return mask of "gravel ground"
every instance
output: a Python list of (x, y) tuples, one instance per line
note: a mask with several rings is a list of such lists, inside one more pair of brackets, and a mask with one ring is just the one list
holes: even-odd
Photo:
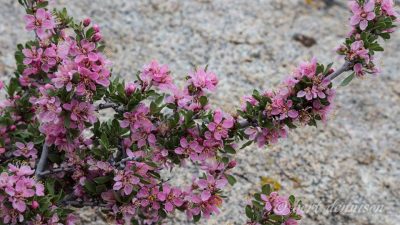
[[(306, 5), (303, 0), (166, 0), (121, 0), (117, 1), (83, 0), (58, 0), (59, 6), (68, 8), (70, 13), (80, 19), (89, 16), (101, 26), (108, 46), (107, 54), (114, 63), (114, 72), (128, 80), (133, 79), (137, 69), (154, 58), (169, 65), (176, 78), (183, 78), (194, 65), (209, 65), (209, 69), (216, 72), (221, 80), (218, 93), (212, 97), (216, 106), (232, 113), (239, 104), (239, 97), (250, 92), (253, 88), (268, 89), (275, 87), (300, 61), (316, 56), (323, 64), (335, 60), (337, 66), (341, 63), (332, 49), (342, 41), (348, 29), (343, 26), (350, 14), (343, 5), (346, 1), (342, 0), (329, 7), (319, 3), (319, 7)], [(302, 224), (371, 224), (394, 225), (399, 222), (400, 196), (400, 84), (399, 68), (400, 36), (398, 32), (389, 43), (385, 43), (384, 61), (380, 59), (383, 69), (382, 76), (353, 82), (348, 88), (338, 88), (337, 106), (329, 122), (316, 128), (303, 128), (291, 133), (288, 139), (266, 149), (249, 147), (238, 154), (238, 183), (230, 191), (230, 197), (222, 208), (220, 215), (199, 224), (243, 224), (245, 217), (243, 208), (249, 198), (249, 194), (257, 190), (265, 180), (272, 180), (280, 184), (284, 193), (295, 193), (310, 207)], [(6, 80), (15, 68), (13, 53), (17, 43), (26, 41), (30, 36), (23, 32), (22, 11), (15, 1), (0, 0), (0, 69), (1, 79)], [(351, 213), (339, 210), (342, 204), (353, 206), (361, 205), (379, 207), (380, 212)], [(94, 216), (93, 210), (80, 210), (85, 224), (106, 224), (100, 216)], [(315, 45), (307, 47), (292, 38), (298, 33), (316, 39)], [(169, 224), (191, 224), (182, 218)]]

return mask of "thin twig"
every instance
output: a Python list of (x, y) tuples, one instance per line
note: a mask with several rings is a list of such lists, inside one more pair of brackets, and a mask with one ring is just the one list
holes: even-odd
[(41, 174), (45, 167), (47, 162), (48, 152), (49, 152), (48, 147), (44, 142), (40, 158), (38, 163), (36, 167), (35, 177), (40, 178), (41, 176)]
[(124, 107), (119, 105), (115, 103), (109, 102), (105, 102), (107, 103), (99, 104), (97, 107), (96, 111), (97, 111), (110, 108), (114, 109), (116, 112), (121, 113), (125, 112), (125, 111)]
[(63, 201), (62, 204), (65, 205), (69, 205), (75, 207), (82, 207), (86, 206), (97, 207), (108, 207), (108, 205), (103, 203), (86, 201), (70, 200), (72, 201)]
[(69, 167), (59, 167), (61, 168), (57, 168), (49, 170), (44, 171), (39, 174), (40, 176), (44, 176), (57, 173), (62, 172), (68, 172), (73, 170), (73, 168)]

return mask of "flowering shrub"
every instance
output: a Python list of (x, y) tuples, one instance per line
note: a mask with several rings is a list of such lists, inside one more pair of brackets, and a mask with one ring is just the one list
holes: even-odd
[[(72, 209), (86, 206), (101, 207), (112, 215), (116, 224), (161, 224), (168, 215), (182, 210), (194, 221), (217, 214), (225, 198), (224, 188), (237, 182), (230, 172), (236, 165), (234, 158), (236, 151), (256, 142), (261, 147), (276, 142), (287, 135), (287, 130), (306, 125), (316, 126), (318, 121), (326, 121), (336, 93), (331, 81), (345, 72), (353, 71), (341, 84), (346, 85), (354, 78), (379, 71), (374, 63), (374, 53), (383, 50), (377, 39), (389, 39), (397, 17), (391, 0), (352, 1), (350, 5), (353, 15), (350, 21), (352, 31), (337, 51), (346, 58), (344, 65), (336, 70), (331, 66), (318, 63), (316, 59), (303, 63), (274, 91), (259, 92), (255, 90), (251, 96), (245, 96), (242, 107), (234, 116), (211, 107), (207, 96), (216, 89), (218, 82), (217, 76), (206, 68), (198, 68), (188, 73), (185, 86), (181, 88), (175, 85), (168, 67), (153, 61), (136, 74), (136, 82), (128, 83), (112, 77), (111, 64), (102, 53), (103, 47), (100, 28), (88, 19), (78, 22), (69, 17), (65, 9), (51, 11), (47, 8), (48, 0), (18, 0), (26, 10), (26, 29), (35, 33), (36, 39), (19, 46), (16, 54), (17, 70), (5, 88), (8, 99), (0, 103), (0, 224), (74, 224), (77, 220)], [(249, 219), (248, 224), (277, 224), (294, 225), (303, 215), (294, 196), (284, 197), (265, 185), (245, 211)], [(163, 171), (189, 165), (196, 166), (203, 172), (186, 187), (175, 186), (161, 176)], [(105, 121), (100, 121), (96, 112), (108, 108), (114, 109), (111, 118)], [(0, 89), (4, 88), (4, 84), (0, 82)]]

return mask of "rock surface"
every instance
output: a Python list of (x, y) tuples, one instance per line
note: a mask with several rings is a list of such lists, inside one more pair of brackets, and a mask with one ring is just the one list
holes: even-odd
[[(341, 62), (332, 49), (342, 41), (348, 29), (345, 25), (350, 14), (345, 7), (346, 0), (337, 1), (330, 7), (314, 7), (304, 4), (304, 0), (189, 0), (185, 1), (173, 0), (125, 0), (111, 1), (89, 0), (57, 0), (58, 7), (67, 7), (68, 11), (79, 20), (89, 16), (101, 26), (108, 47), (107, 54), (114, 64), (114, 74), (118, 74), (128, 80), (134, 79), (135, 72), (152, 59), (168, 64), (177, 79), (182, 79), (195, 65), (202, 66), (209, 64), (208, 68), (218, 74), (221, 82), (218, 91), (212, 98), (216, 106), (231, 112), (240, 104), (239, 98), (255, 88), (264, 90), (273, 88), (300, 62), (314, 56), (324, 63), (335, 61), (338, 67)], [(228, 193), (229, 197), (218, 215), (199, 224), (243, 224), (246, 219), (243, 209), (249, 198), (249, 194), (257, 190), (265, 180), (275, 180), (281, 185), (283, 193), (294, 193), (302, 199), (306, 206), (315, 207), (308, 210), (302, 224), (371, 224), (394, 225), (399, 222), (400, 196), (400, 81), (399, 71), (400, 31), (384, 46), (386, 50), (380, 60), (383, 70), (382, 75), (355, 81), (348, 87), (338, 89), (336, 110), (326, 125), (320, 124), (318, 128), (304, 128), (291, 132), (288, 139), (266, 149), (258, 149), (253, 146), (241, 151), (237, 156), (238, 166), (235, 171), (239, 175), (237, 184)], [(23, 42), (32, 37), (23, 31), (23, 10), (18, 6), (17, 1), (0, 0), (0, 34), (0, 79), (7, 80), (15, 68), (13, 53), (17, 43)], [(380, 212), (351, 213), (338, 210), (343, 203), (353, 207), (361, 204), (365, 206), (382, 207)], [(84, 224), (107, 224), (103, 218), (95, 215), (93, 210), (80, 210)], [(292, 38), (300, 33), (316, 40), (315, 46), (307, 47)], [(184, 217), (180, 216), (173, 224), (190, 224)]]

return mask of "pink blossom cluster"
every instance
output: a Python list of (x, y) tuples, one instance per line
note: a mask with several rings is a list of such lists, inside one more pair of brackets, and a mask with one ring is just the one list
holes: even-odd
[[(228, 184), (236, 183), (231, 170), (237, 165), (234, 156), (238, 148), (237, 141), (255, 142), (260, 146), (276, 143), (279, 139), (287, 136), (287, 131), (301, 125), (316, 125), (317, 121), (325, 121), (332, 107), (335, 94), (330, 78), (336, 71), (317, 62), (315, 58), (308, 62), (304, 62), (274, 91), (259, 92), (254, 91), (252, 96), (246, 96), (241, 110), (234, 117), (210, 106), (207, 95), (216, 90), (218, 80), (215, 74), (206, 69), (198, 68), (188, 74), (185, 85), (181, 88), (174, 84), (169, 67), (153, 60), (139, 72), (137, 81), (125, 84), (117, 79), (111, 81), (110, 63), (101, 52), (102, 35), (97, 25), (92, 26), (89, 18), (75, 24), (64, 10), (51, 12), (44, 6), (47, 1), (32, 0), (27, 4), (22, 3), (27, 11), (26, 28), (35, 32), (36, 40), (19, 46), (16, 56), (18, 71), (7, 89), (9, 98), (0, 105), (0, 171), (8, 171), (0, 173), (0, 217), (5, 224), (75, 224), (75, 217), (66, 210), (67, 206), (99, 206), (111, 212), (117, 224), (129, 224), (135, 222), (142, 224), (162, 223), (167, 216), (179, 210), (195, 221), (218, 213), (224, 201), (224, 190)], [(373, 53), (382, 49), (376, 41), (378, 36), (388, 40), (397, 16), (391, 0), (351, 1), (353, 31), (338, 52), (345, 56), (347, 63), (357, 76), (361, 76), (366, 72), (376, 72)], [(303, 213), (295, 206), (293, 197), (287, 197), (264, 191), (255, 199), (262, 205), (260, 213), (257, 207), (246, 207), (246, 213), (251, 220), (248, 224), (266, 224), (273, 214), (277, 224), (295, 225)], [(200, 172), (185, 186), (178, 186), (162, 177), (164, 171), (187, 166), (195, 167)], [(97, 111), (107, 108), (115, 109), (110, 120), (104, 121), (98, 119)], [(25, 163), (20, 168), (8, 162), (14, 158)], [(255, 215), (259, 212), (262, 218), (254, 223)], [(46, 189), (38, 180), (45, 182)]]
[(395, 25), (391, 24), (398, 21), (398, 15), (394, 8), (394, 0), (373, 0), (357, 1), (353, 0), (348, 4), (353, 14), (350, 20), (350, 25), (352, 26), (352, 30), (349, 35), (348, 41), (337, 49), (338, 53), (345, 56), (347, 60), (353, 64), (353, 70), (358, 77), (362, 77), (367, 73), (371, 73), (376, 74), (380, 72), (379, 68), (377, 68), (374, 62), (374, 57), (372, 51), (384, 51), (376, 42), (371, 42), (369, 41), (377, 39), (373, 36), (378, 35), (385, 39), (390, 39), (390, 34), (394, 31)]
[[(41, 34), (45, 31), (46, 35), (39, 35), (38, 46), (31, 46), (22, 50), (24, 57), (23, 63), (26, 67), (20, 79), (21, 86), (29, 86), (38, 87), (40, 94), (38, 97), (33, 97), (29, 100), (35, 108), (36, 113), (41, 124), (40, 131), (46, 134), (46, 141), (48, 145), (54, 144), (62, 149), (71, 151), (76, 147), (78, 143), (67, 138), (68, 130), (78, 130), (81, 132), (86, 129), (88, 124), (94, 124), (97, 120), (94, 107), (91, 99), (98, 88), (107, 88), (110, 84), (110, 72), (108, 68), (109, 63), (105, 58), (97, 49), (97, 44), (101, 39), (100, 28), (95, 24), (91, 29), (94, 34), (80, 40), (73, 36), (69, 35), (67, 30), (62, 28), (58, 28), (57, 24), (49, 21), (55, 21), (52, 14), (44, 9), (38, 9), (35, 15), (27, 15), (27, 27), (31, 28), (33, 23), (38, 25), (32, 29)], [(71, 98), (66, 100), (61, 100), (58, 95), (62, 89), (70, 93)], [(43, 72), (52, 82), (43, 85)], [(50, 38), (54, 38), (55, 35), (59, 40), (57, 44), (48, 41)], [(84, 22), (85, 27), (89, 26), (90, 20), (86, 19)], [(42, 19), (44, 14), (46, 19)]]
[(188, 77), (187, 84), (183, 90), (180, 89), (175, 86), (171, 87), (170, 91), (172, 95), (168, 97), (168, 102), (176, 104), (180, 107), (189, 110), (195, 111), (199, 111), (204, 109), (208, 109), (209, 107), (207, 103), (205, 104), (201, 102), (202, 97), (204, 97), (207, 93), (215, 91), (218, 83), (218, 80), (216, 76), (213, 72), (208, 72), (207, 70), (198, 68), (194, 71), (190, 72)]
[(37, 182), (30, 176), (35, 172), (28, 166), (24, 165), (19, 167), (9, 164), (7, 172), (2, 172), (0, 175), (0, 217), (3, 223), (8, 224), (15, 224), (25, 222), (24, 214), (29, 211), (33, 211), (39, 207), (39, 203), (35, 200), (35, 196), (44, 196), (44, 188), (43, 184)]
[[(302, 62), (295, 72), (282, 83), (281, 88), (274, 92), (265, 92), (261, 97), (270, 100), (262, 110), (262, 116), (271, 124), (265, 127), (259, 126), (251, 126), (244, 131), (249, 137), (249, 139), (257, 142), (259, 146), (271, 143), (276, 143), (278, 139), (287, 135), (287, 128), (298, 124), (308, 124), (316, 120), (325, 120), (331, 108), (335, 92), (332, 88), (330, 80), (326, 79), (326, 76), (334, 71), (317, 71), (318, 64), (315, 58), (310, 62)], [(252, 96), (243, 98), (246, 105), (241, 106), (245, 112), (248, 104), (254, 107), (258, 107), (261, 103)]]

